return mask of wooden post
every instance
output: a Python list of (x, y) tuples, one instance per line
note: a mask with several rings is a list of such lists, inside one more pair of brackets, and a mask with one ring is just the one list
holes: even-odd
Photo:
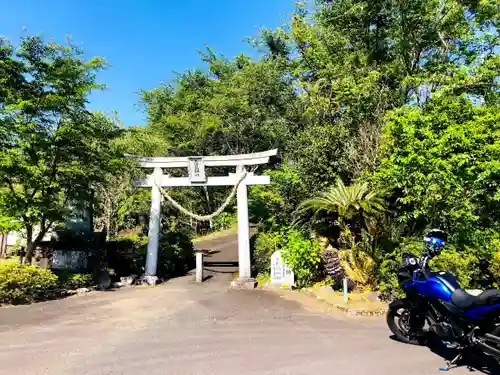
[(202, 283), (204, 279), (204, 252), (202, 251), (197, 251), (196, 254), (196, 282), (198, 283)]
[(344, 303), (348, 304), (348, 280), (345, 276), (343, 279), (343, 285), (344, 299)]

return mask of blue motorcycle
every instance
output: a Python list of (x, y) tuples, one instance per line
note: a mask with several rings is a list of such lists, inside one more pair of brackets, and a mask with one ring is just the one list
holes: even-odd
[(429, 260), (440, 254), (446, 240), (445, 232), (438, 230), (432, 230), (424, 238), (426, 249), (420, 258), (408, 253), (403, 254), (402, 261), (398, 271), (398, 282), (407, 297), (392, 302), (387, 313), (387, 322), (390, 329), (397, 339), (406, 343), (420, 345), (425, 344), (430, 334), (435, 334), (448, 348), (458, 349), (458, 355), (442, 370), (447, 371), (462, 358), (465, 351), (469, 349), (478, 349), (500, 362), (500, 290), (488, 290), (476, 296), (468, 293), (462, 289), (454, 276), (446, 271), (432, 272), (428, 266)]

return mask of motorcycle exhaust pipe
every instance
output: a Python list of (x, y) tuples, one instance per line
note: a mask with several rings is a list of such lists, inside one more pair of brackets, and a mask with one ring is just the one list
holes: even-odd
[(477, 346), (481, 349), (487, 354), (491, 355), (497, 358), (500, 358), (500, 350), (497, 349), (483, 342), (483, 341), (479, 339), (475, 342), (476, 346)]
[(496, 344), (500, 345), (500, 337), (487, 333), (486, 333), (484, 337), (487, 341), (490, 341), (495, 343)]

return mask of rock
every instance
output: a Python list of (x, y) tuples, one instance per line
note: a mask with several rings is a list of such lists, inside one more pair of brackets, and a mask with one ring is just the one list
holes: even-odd
[(379, 292), (369, 292), (367, 296), (367, 299), (370, 301), (374, 302), (379, 300)]
[(251, 278), (247, 279), (240, 279), (232, 280), (230, 284), (231, 288), (236, 289), (248, 289), (252, 290), (256, 288), (257, 287), (257, 283), (255, 279)]
[(90, 292), (91, 290), (88, 288), (82, 287), (84, 288), (80, 288), (76, 290), (77, 295), (78, 294), (82, 294)]
[(155, 286), (158, 281), (158, 277), (156, 276), (143, 276), (138, 279), (137, 280), (137, 284), (140, 285), (150, 285)]
[(115, 282), (111, 284), (112, 288), (120, 288), (124, 286), (125, 285), (121, 282)]
[(124, 277), (120, 277), (120, 281), (123, 285), (124, 286), (131, 286), (137, 278), (139, 276), (135, 275), (129, 275), (131, 276)]

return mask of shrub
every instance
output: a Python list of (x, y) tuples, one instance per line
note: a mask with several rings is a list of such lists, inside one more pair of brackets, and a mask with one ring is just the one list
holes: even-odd
[(107, 242), (107, 259), (108, 267), (113, 268), (117, 276), (128, 276), (132, 274), (140, 274), (142, 271), (137, 264), (137, 254), (142, 254), (147, 245), (147, 237), (136, 236), (138, 237), (120, 237), (113, 241)]
[(280, 232), (260, 232), (257, 236), (253, 253), (254, 262), (259, 272), (265, 273), (269, 273), (271, 268), (270, 264), (270, 260), (273, 253), (278, 250), (282, 249), (286, 243), (286, 239), (284, 235)]
[(286, 243), (283, 249), (284, 250), (283, 255), (284, 262), (294, 271), (296, 277), (297, 285), (301, 287), (307, 286), (321, 279), (324, 272), (320, 255), (321, 248), (317, 241), (313, 240), (306, 236), (301, 232), (295, 229), (288, 229), (284, 234), (286, 237)]
[(270, 259), (273, 253), (278, 250), (283, 250), (283, 261), (292, 269), (295, 274), (296, 280), (299, 287), (310, 285), (314, 282), (319, 280), (324, 273), (324, 269), (320, 255), (321, 247), (317, 242), (298, 230), (284, 226), (280, 231), (259, 233), (256, 242), (254, 254), (254, 261), (260, 273), (269, 273), (270, 269)]
[(397, 272), (400, 265), (403, 253), (410, 253), (416, 256), (420, 256), (420, 255), (424, 249), (424, 244), (420, 239), (412, 238), (405, 238), (402, 243), (391, 252), (384, 254), (378, 268), (377, 281), (377, 288), (381, 294), (381, 298), (387, 300), (391, 300), (395, 298), (399, 298), (402, 294), (402, 290), (399, 288), (397, 276)]
[(477, 280), (478, 272), (478, 257), (471, 252), (465, 251), (458, 251), (451, 247), (442, 251), (440, 255), (431, 261), (430, 266), (436, 270), (443, 270), (452, 273), (458, 280), (462, 288), (469, 288), (475, 286), (472, 280)]
[(55, 273), (58, 278), (58, 282), (61, 287), (65, 289), (77, 289), (86, 287), (90, 286), (94, 284), (93, 278), (91, 274), (73, 273), (73, 272), (62, 270), (64, 271), (56, 271)]
[(57, 281), (58, 277), (49, 270), (30, 265), (22, 265), (15, 261), (0, 262), (0, 303), (19, 304), (23, 304), (52, 298), (56, 296)]
[[(164, 278), (169, 278), (183, 275), (195, 266), (194, 248), (190, 238), (186, 233), (170, 231), (161, 235), (158, 255), (157, 276)], [(147, 250), (147, 244), (144, 244), (135, 255), (134, 260), (134, 269), (138, 274), (142, 274), (145, 267)]]
[(492, 285), (496, 288), (500, 288), (500, 251), (499, 251), (494, 254), (494, 255), (489, 267), (489, 271), (490, 271), (494, 280), (494, 285)]

